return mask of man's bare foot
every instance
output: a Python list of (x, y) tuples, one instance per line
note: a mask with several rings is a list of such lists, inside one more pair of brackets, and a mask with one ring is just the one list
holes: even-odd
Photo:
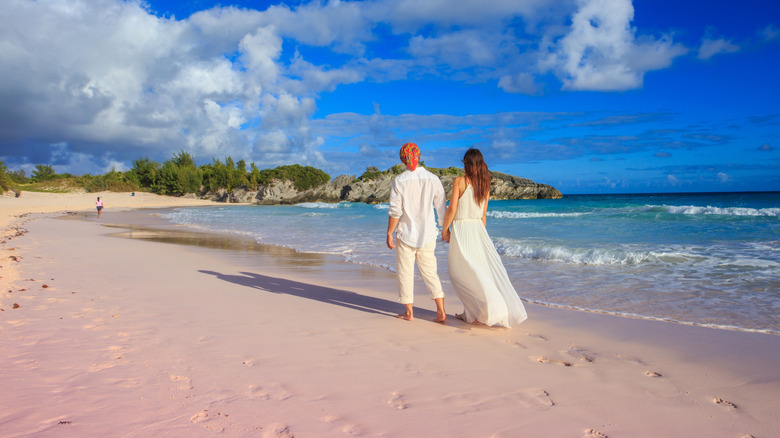
[(404, 304), (405, 308), (405, 313), (397, 315), (397, 318), (402, 319), (409, 321), (413, 321), (413, 304), (411, 303), (407, 303), (409, 304)]
[(444, 298), (437, 298), (434, 300), (436, 304), (436, 309), (437, 315), (433, 322), (440, 323), (445, 323), (447, 316), (444, 305)]

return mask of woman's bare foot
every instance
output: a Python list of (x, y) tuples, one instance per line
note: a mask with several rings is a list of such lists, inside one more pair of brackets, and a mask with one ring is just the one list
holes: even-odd
[(462, 321), (465, 321), (464, 315), (463, 313), (459, 314), (458, 315), (456, 312), (455, 317), (458, 319)]

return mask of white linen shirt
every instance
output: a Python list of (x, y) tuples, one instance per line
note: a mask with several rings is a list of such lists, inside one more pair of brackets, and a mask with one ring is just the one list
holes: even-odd
[[(409, 246), (416, 248), (423, 248), (427, 243), (435, 242), (439, 233), (437, 225), (443, 226), (444, 216), (446, 212), (446, 195), (442, 184), (439, 178), (428, 171), (423, 166), (419, 166), (413, 171), (407, 170), (393, 179), (389, 200), (389, 216), (400, 219), (396, 231), (396, 237)], [(434, 208), (439, 220), (434, 215)]]

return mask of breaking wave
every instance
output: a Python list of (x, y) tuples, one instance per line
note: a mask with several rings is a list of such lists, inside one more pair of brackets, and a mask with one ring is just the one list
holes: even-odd
[(540, 218), (550, 218), (573, 217), (577, 217), (588, 214), (583, 212), (575, 213), (545, 213), (523, 212), (493, 211), (488, 211), (486, 217), (502, 219), (517, 219)]
[(673, 214), (696, 215), (712, 215), (735, 216), (752, 216), (775, 217), (780, 216), (780, 208), (762, 208), (732, 207), (719, 207), (709, 206), (703, 207), (690, 205), (680, 206), (666, 205), (654, 206), (652, 205), (647, 208), (652, 211), (660, 211)]

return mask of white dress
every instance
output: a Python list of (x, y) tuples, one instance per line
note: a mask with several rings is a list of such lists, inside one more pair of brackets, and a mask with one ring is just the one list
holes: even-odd
[(510, 281), (500, 258), (482, 222), (483, 206), (475, 203), (472, 186), (469, 184), (460, 197), (452, 225), (449, 252), (449, 274), (456, 293), (464, 305), (464, 321), (471, 323), (476, 321), (491, 326), (511, 327), (527, 319), (527, 314), (521, 301)]

